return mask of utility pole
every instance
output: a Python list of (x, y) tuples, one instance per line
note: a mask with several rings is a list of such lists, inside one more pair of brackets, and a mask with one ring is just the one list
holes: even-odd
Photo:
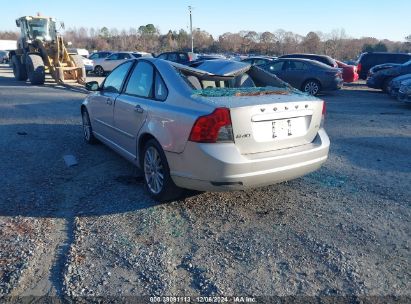
[(193, 37), (192, 22), (192, 6), (188, 6), (190, 18), (190, 27), (191, 43), (191, 52), (194, 52), (194, 41)]

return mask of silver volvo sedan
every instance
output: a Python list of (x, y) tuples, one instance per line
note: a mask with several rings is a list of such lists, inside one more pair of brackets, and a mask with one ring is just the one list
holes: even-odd
[(115, 68), (100, 86), (96, 81), (87, 83), (86, 88), (93, 92), (86, 98), (81, 107), (84, 135), (86, 141), (92, 143), (99, 140), (142, 169), (147, 190), (154, 199), (160, 201), (170, 201), (182, 195), (184, 188), (202, 191), (219, 191), (240, 190), (268, 185), (296, 178), (318, 169), (327, 159), (330, 141), (323, 127), (325, 103), (320, 99), (304, 94), (261, 69), (246, 63), (223, 60), (206, 61), (195, 68), (154, 58), (142, 58), (128, 61)]

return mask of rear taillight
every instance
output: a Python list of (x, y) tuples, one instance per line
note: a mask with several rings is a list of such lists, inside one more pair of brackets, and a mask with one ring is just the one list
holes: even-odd
[(196, 121), (193, 126), (190, 135), (189, 140), (195, 142), (207, 143), (226, 142), (233, 142), (233, 136), (231, 118), (229, 109), (225, 108), (217, 108), (210, 114), (204, 116), (200, 116)]
[(323, 128), (324, 126), (326, 111), (326, 105), (325, 101), (323, 101), (322, 110), (322, 114), (321, 119), (320, 128)]

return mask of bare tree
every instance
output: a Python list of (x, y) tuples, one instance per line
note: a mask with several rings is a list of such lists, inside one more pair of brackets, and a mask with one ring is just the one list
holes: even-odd
[[(281, 55), (287, 53), (303, 52), (325, 54), (342, 60), (347, 59), (355, 59), (363, 50), (376, 50), (400, 52), (411, 52), (411, 35), (406, 37), (406, 42), (398, 42), (387, 40), (380, 41), (371, 37), (365, 37), (358, 39), (348, 37), (344, 29), (333, 30), (331, 33), (311, 32), (304, 36), (280, 29), (273, 32), (266, 31), (261, 33), (253, 31), (241, 31), (237, 33), (224, 33), (216, 40), (206, 31), (198, 28), (193, 31), (196, 52), (250, 53), (273, 55)], [(100, 50), (105, 49), (156, 52), (168, 50), (181, 50), (188, 51), (190, 47), (190, 36), (183, 28), (178, 31), (169, 30), (166, 34), (162, 35), (157, 27), (152, 24), (148, 24), (126, 30), (119, 30), (115, 28), (68, 28), (64, 34), (66, 41), (71, 41), (75, 47), (86, 48), (90, 50)], [(0, 33), (0, 39), (18, 39), (18, 32), (4, 32)]]

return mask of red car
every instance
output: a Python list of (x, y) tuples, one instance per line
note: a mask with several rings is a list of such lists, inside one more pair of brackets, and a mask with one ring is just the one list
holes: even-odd
[(343, 78), (344, 82), (353, 82), (358, 81), (359, 77), (358, 73), (357, 72), (357, 67), (352, 65), (348, 65), (340, 61), (336, 60), (338, 67), (343, 69)]

